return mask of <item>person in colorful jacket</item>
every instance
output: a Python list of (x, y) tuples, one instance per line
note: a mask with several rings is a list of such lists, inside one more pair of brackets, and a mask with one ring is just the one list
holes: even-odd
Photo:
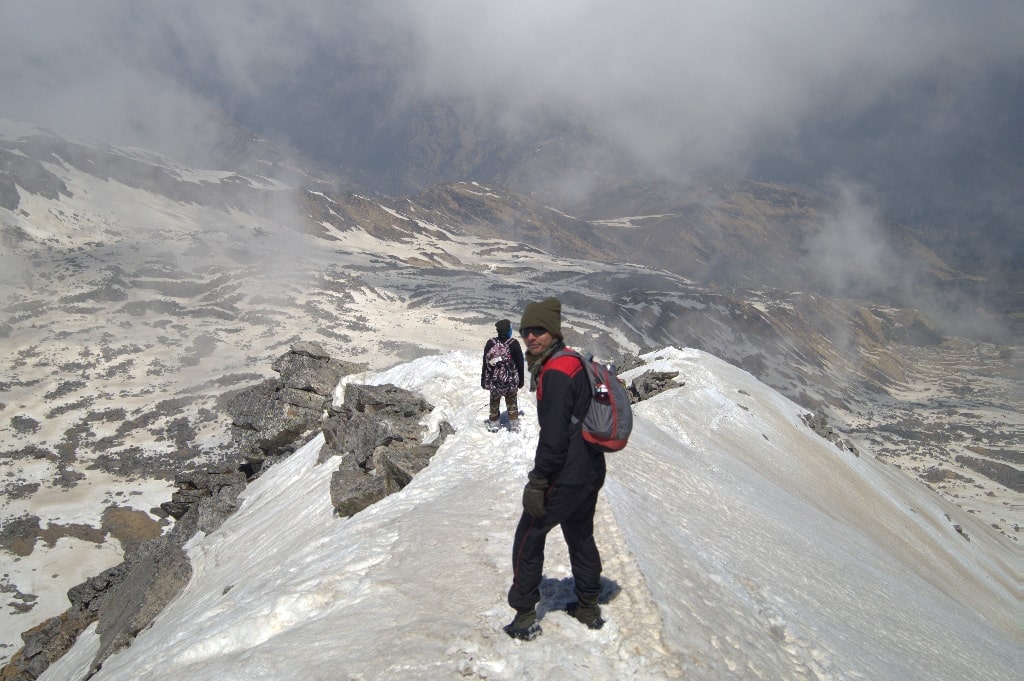
[(500, 429), (500, 401), (504, 398), (509, 420), (509, 429), (513, 432), (519, 432), (518, 390), (524, 386), (524, 356), (518, 340), (512, 338), (511, 322), (507, 319), (501, 319), (495, 325), (497, 336), (488, 340), (484, 347), (481, 374), (481, 388), (490, 391), (489, 416), (486, 424), (489, 431), (496, 432)]

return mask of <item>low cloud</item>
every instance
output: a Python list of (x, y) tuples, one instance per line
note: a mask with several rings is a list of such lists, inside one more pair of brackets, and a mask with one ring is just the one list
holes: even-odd
[(209, 154), (236, 124), (285, 143), (332, 167), (352, 169), (382, 191), (414, 190), (416, 185), (455, 179), (444, 173), (499, 174), (523, 190), (543, 189), (566, 208), (628, 173), (678, 180), (713, 172), (826, 187), (822, 178), (843, 176), (871, 191), (852, 192), (815, 246), (837, 287), (860, 286), (869, 272), (894, 275), (876, 223), (932, 224), (964, 232), (950, 250), (968, 252), (972, 267), (1013, 250), (991, 255), (968, 230), (997, 230), (998, 243), (1013, 239), (1021, 212), (1014, 188), (1024, 156), (1019, 117), (1023, 63), (1024, 5), (1006, 0), (970, 4), (955, 0), (777, 1), (588, 0), (499, 2), (468, 0), (361, 2), (353, 0), (244, 1), (140, 3), (120, 0), (72, 3), (43, 0), (8, 4), (0, 30), (0, 115), (114, 143), (148, 146), (188, 162), (214, 163)]
[(691, 168), (744, 163), (766, 137), (787, 138), (824, 109), (838, 106), (853, 112), (871, 105), (901, 81), (941, 63), (956, 64), (977, 75), (996, 65), (1020, 63), (1024, 11), (1014, 2), (994, 2), (976, 6), (945, 0), (783, 2), (767, 3), (742, 0), (702, 3), (656, 0), (480, 3), (471, 0), (371, 3), (307, 0), (294, 3), (231, 0), (203, 5), (181, 1), (142, 5), (125, 1), (61, 3), (10, 3), (0, 35), (0, 70), (5, 84), (1, 115), (70, 128), (104, 137), (152, 137), (165, 145), (196, 140), (201, 148), (217, 107), (302, 92), (295, 100), (263, 102), (283, 121), (322, 100), (387, 85), (377, 116), (383, 119), (426, 99), (443, 96), (466, 103), (508, 134), (528, 136), (537, 119), (566, 121), (651, 169), (672, 173)]
[(888, 286), (894, 284), (894, 279), (909, 275), (885, 230), (881, 227), (876, 210), (864, 201), (861, 188), (848, 184), (839, 184), (837, 188), (837, 201), (835, 213), (824, 218), (819, 231), (807, 244), (808, 260), (820, 279), (830, 287), (832, 293), (852, 297), (869, 297), (887, 293), (878, 289), (883, 281)]

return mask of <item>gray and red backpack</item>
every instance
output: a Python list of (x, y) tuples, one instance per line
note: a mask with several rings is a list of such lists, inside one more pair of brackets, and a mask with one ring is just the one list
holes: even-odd
[(588, 379), (592, 393), (591, 405), (582, 422), (582, 436), (588, 443), (605, 452), (619, 451), (625, 447), (632, 429), (633, 419), (630, 397), (625, 385), (618, 377), (614, 366), (597, 363), (590, 354), (585, 356), (574, 350), (566, 348), (556, 352), (554, 356), (569, 355), (576, 356), (581, 362)]

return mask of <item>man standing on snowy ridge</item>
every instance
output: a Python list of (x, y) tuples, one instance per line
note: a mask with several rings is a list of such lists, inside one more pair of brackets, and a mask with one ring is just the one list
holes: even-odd
[(523, 511), (516, 530), (513, 549), (513, 581), (508, 593), (508, 602), (516, 611), (516, 617), (503, 629), (510, 637), (532, 641), (542, 633), (537, 617), (546, 536), (555, 526), (560, 526), (568, 548), (577, 601), (566, 606), (568, 613), (593, 630), (604, 625), (598, 600), (602, 565), (593, 534), (593, 523), (598, 494), (605, 480), (606, 464), (603, 452), (588, 445), (582, 435), (582, 421), (589, 408), (592, 397), (588, 378), (579, 358), (571, 354), (554, 355), (565, 347), (561, 330), (561, 303), (555, 297), (527, 304), (521, 319), (520, 333), (527, 347), (526, 357), (531, 375), (530, 390), (535, 391), (540, 431), (534, 462), (523, 495)]

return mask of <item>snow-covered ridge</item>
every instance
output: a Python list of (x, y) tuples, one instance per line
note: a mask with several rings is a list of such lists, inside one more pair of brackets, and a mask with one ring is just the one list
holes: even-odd
[[(610, 623), (600, 632), (587, 631), (558, 610), (572, 591), (563, 544), (555, 532), (550, 540), (541, 608), (544, 636), (528, 645), (510, 640), (499, 629), (511, 614), (503, 599), (508, 585), (511, 539), (537, 430), (528, 419), (522, 434), (489, 434), (480, 426), (487, 403), (475, 382), (479, 359), (474, 352), (443, 353), (347, 380), (394, 384), (427, 395), (437, 408), (423, 429), (426, 438), (443, 417), (455, 428), (429, 466), (404, 489), (348, 520), (332, 518), (328, 492), (329, 464), (316, 466), (319, 438), (248, 486), (241, 509), (210, 536), (194, 538), (189, 549), (195, 576), (184, 591), (129, 648), (109, 659), (92, 679), (334, 679), (340, 669), (350, 678), (455, 679), (463, 678), (668, 679), (1015, 679), (1014, 580), (1007, 547), (983, 532), (978, 521), (878, 461), (841, 452), (803, 425), (800, 408), (743, 372), (703, 352), (668, 348), (644, 356), (647, 369), (679, 371), (684, 385), (637, 405), (636, 429), (627, 450), (611, 456), (596, 529), (612, 600), (604, 608)], [(79, 679), (97, 646), (90, 630), (42, 679)], [(967, 529), (972, 542), (957, 533), (947, 515)], [(524, 393), (525, 414), (531, 414), (532, 396)]]
[[(11, 360), (0, 372), (0, 439), (3, 443), (0, 524), (23, 518), (29, 530), (3, 537), (35, 542), (29, 555), (5, 552), (0, 589), (11, 595), (0, 618), (0, 661), (21, 647), (20, 633), (67, 609), (67, 589), (121, 560), (119, 540), (101, 530), (103, 510), (117, 505), (166, 523), (152, 510), (171, 495), (170, 479), (180, 468), (217, 457), (227, 446), (228, 421), (216, 402), (226, 392), (269, 376), (269, 362), (298, 338), (311, 337), (338, 356), (382, 369), (413, 358), (474, 348), (492, 332), (495, 318), (516, 318), (524, 302), (542, 294), (563, 297), (566, 331), (573, 343), (607, 357), (665, 344), (698, 344), (792, 397), (835, 406), (864, 450), (899, 463), (911, 477), (936, 473), (934, 488), (991, 526), (984, 530), (1014, 540), (1021, 507), (1000, 485), (955, 463), (956, 454), (979, 451), (1005, 457), (1020, 430), (1019, 391), (1015, 391), (1012, 354), (986, 343), (915, 347), (887, 344), (883, 330), (898, 319), (897, 310), (848, 308), (815, 295), (711, 290), (658, 268), (569, 258), (562, 242), (532, 237), (552, 229), (551, 212), (500, 190), (466, 183), (440, 189), (426, 200), (347, 197), (322, 191), (288, 193), (252, 185), (242, 194), (256, 204), (205, 203), (152, 189), (198, 185), (179, 177), (219, 177), (219, 171), (191, 170), (137, 150), (77, 149), (56, 141), (63, 156), (32, 144), (8, 153), (37, 162), (55, 183), (38, 194), (17, 183), (18, 209), (1, 208), (0, 293), (5, 312), (0, 331)], [(110, 162), (126, 157), (173, 182), (145, 188), (86, 162), (102, 154)], [(864, 380), (885, 382), (891, 397), (854, 401)], [(320, 233), (311, 230), (313, 206), (296, 205), (295, 198), (321, 207)], [(924, 431), (931, 435), (908, 440), (907, 422)], [(532, 233), (507, 228), (506, 217), (514, 226), (533, 222)]]

